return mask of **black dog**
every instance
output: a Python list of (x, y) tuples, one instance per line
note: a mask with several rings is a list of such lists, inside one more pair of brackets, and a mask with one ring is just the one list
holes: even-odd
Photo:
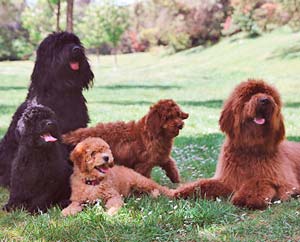
[[(82, 127), (86, 127), (89, 120), (85, 99), (82, 93), (82, 89), (88, 89), (92, 84), (94, 76), (84, 52), (84, 49), (77, 36), (71, 33), (63, 32), (51, 34), (43, 40), (38, 49), (34, 69), (31, 77), (31, 81), (28, 94), (25, 102), (20, 105), (13, 117), (9, 129), (0, 143), (0, 185), (5, 186), (9, 186), (10, 182), (10, 176), (11, 164), (18, 147), (19, 141), (15, 135), (15, 131), (17, 127), (17, 123), (24, 111), (29, 105), (38, 104), (44, 105), (52, 109), (57, 114), (59, 127), (62, 133), (65, 133)], [(65, 152), (64, 156), (68, 157), (68, 152)]]
[(70, 189), (69, 178), (73, 170), (66, 160), (64, 160), (61, 151), (60, 134), (57, 121), (54, 112), (45, 106), (39, 105), (29, 106), (23, 113), (18, 123), (18, 128), (15, 135), (19, 137), (19, 144), (17, 152), (12, 164), (11, 174), (10, 195), (8, 203), (3, 208), (8, 211), (17, 208), (24, 208), (33, 214), (39, 210), (44, 211), (52, 205), (55, 204), (67, 203), (70, 196)]

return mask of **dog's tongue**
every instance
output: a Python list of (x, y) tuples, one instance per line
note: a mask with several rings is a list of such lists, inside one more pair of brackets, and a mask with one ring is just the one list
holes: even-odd
[(70, 62), (70, 66), (72, 70), (79, 70), (79, 62)]
[(259, 125), (263, 125), (265, 123), (265, 119), (263, 118), (254, 118), (254, 122)]
[(51, 134), (47, 133), (48, 134), (45, 134), (41, 136), (45, 141), (46, 142), (53, 142), (57, 141), (57, 138), (53, 137)]
[(109, 168), (100, 168), (100, 171), (103, 173), (107, 173), (109, 170)]

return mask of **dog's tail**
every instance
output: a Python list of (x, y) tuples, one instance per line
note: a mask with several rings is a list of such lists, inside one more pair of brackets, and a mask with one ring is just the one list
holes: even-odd
[(70, 145), (77, 145), (78, 143), (91, 136), (89, 128), (80, 128), (78, 129), (62, 135), (63, 144), (64, 143)]

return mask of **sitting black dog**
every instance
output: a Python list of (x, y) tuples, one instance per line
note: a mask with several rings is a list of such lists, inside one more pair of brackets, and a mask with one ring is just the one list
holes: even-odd
[(72, 172), (71, 168), (67, 161), (63, 159), (61, 150), (60, 137), (57, 120), (53, 111), (47, 107), (39, 105), (28, 106), (17, 123), (16, 136), (19, 140), (19, 145), (14, 161), (13, 159), (11, 174), (10, 195), (8, 203), (3, 208), (8, 211), (18, 208), (23, 208), (32, 213), (34, 213), (40, 210), (44, 212), (52, 205), (56, 204), (67, 205), (71, 190), (70, 189), (69, 178)]
[[(72, 33), (64, 32), (53, 33), (48, 36), (42, 41), (37, 50), (36, 59), (26, 100), (19, 106), (14, 115), (7, 131), (0, 143), (0, 186), (9, 187), (10, 183), (11, 167), (17, 151), (19, 143), (15, 135), (15, 131), (18, 121), (27, 107), (36, 103), (49, 107), (56, 113), (60, 130), (63, 134), (87, 126), (89, 119), (85, 98), (82, 93), (83, 89), (88, 89), (93, 83), (94, 76), (87, 59), (84, 48), (81, 43), (78, 37)], [(71, 147), (65, 147), (64, 151), (64, 155), (67, 160)]]

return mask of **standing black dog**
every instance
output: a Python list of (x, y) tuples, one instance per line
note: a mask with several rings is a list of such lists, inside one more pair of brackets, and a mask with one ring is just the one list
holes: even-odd
[(42, 41), (37, 51), (37, 55), (28, 94), (25, 102), (20, 105), (13, 117), (7, 132), (0, 143), (0, 185), (5, 186), (9, 186), (10, 182), (10, 176), (11, 164), (18, 147), (19, 141), (15, 135), (15, 131), (17, 127), (17, 123), (24, 111), (29, 105), (36, 104), (42, 104), (52, 109), (58, 117), (58, 122), (61, 132), (65, 133), (82, 127), (86, 127), (89, 120), (85, 99), (82, 93), (83, 89), (87, 89), (92, 85), (94, 76), (84, 52), (84, 49), (78, 37), (72, 33), (62, 32), (51, 34)]
[(61, 145), (60, 141), (61, 137), (56, 117), (53, 111), (46, 107), (41, 105), (29, 105), (23, 113), (18, 123), (18, 127), (15, 131), (19, 141), (19, 145), (14, 159), (12, 163), (11, 175), (10, 194), (9, 200), (4, 209), (9, 211), (18, 208), (24, 208), (33, 214), (39, 210), (44, 211), (52, 205), (57, 204), (67, 204), (71, 192), (70, 187), (69, 178), (72, 172), (72, 169), (67, 160), (63, 159)]

